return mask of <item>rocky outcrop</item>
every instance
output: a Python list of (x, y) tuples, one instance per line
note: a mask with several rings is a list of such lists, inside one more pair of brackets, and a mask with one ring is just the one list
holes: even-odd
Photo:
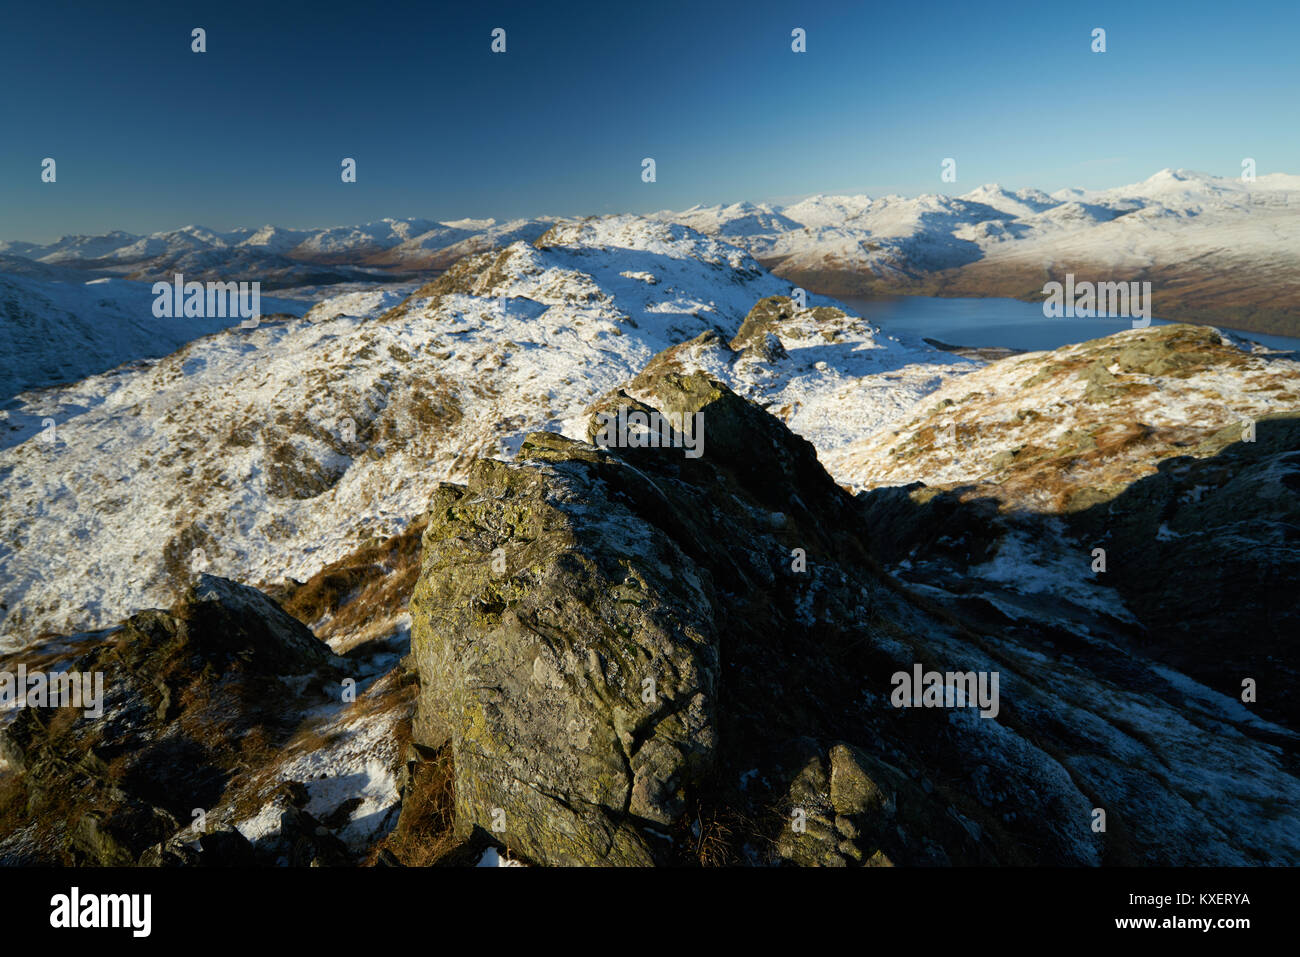
[(1256, 698), (1255, 710), (1300, 730), (1300, 680), (1292, 648), (1300, 628), (1300, 607), (1295, 590), (1300, 578), (1300, 408), (1295, 413), (1261, 416), (1244, 438), (1241, 425), (1230, 425), (1207, 437), (1190, 455), (1166, 459), (1155, 473), (1138, 481), (1112, 500), (1069, 516), (1068, 527), (1078, 540), (1105, 549), (1113, 584), (1145, 629), (1137, 640), (1140, 649), (1228, 696), (1239, 697), (1245, 678), (1269, 688)]
[[(442, 726), (455, 740), (457, 815), (462, 824), (506, 825), (522, 846), (557, 863), (648, 863), (653, 859), (643, 837), (624, 823), (627, 816), (667, 824), (682, 813), (677, 791), (696, 767), (711, 760), (718, 635), (705, 614), (708, 598), (691, 576), (672, 574), (679, 557), (669, 540), (654, 541), (625, 507), (610, 514), (573, 514), (562, 505), (565, 497), (591, 499), (605, 482), (592, 466), (614, 472), (618, 463), (593, 458), (570, 467), (522, 469), (496, 462), (479, 462), (467, 488), (444, 487), (434, 496), (425, 541), (424, 574), (412, 600), (413, 648), (424, 681), (416, 737), (435, 745)], [(566, 452), (566, 440), (538, 436), (525, 446), (525, 455)], [(643, 701), (643, 682), (657, 681), (652, 702)]]
[[(10, 770), (5, 796), (6, 836), (0, 859), (110, 865), (181, 863), (202, 858), (232, 863), (251, 858), (233, 846), (243, 840), (205, 833), (192, 814), (214, 808), (232, 777), (243, 769), (267, 763), (301, 723), (304, 708), (337, 697), (342, 663), (311, 632), (258, 590), (207, 575), (198, 578), (175, 609), (142, 611), (83, 650), (73, 641), (62, 658), (25, 662), (29, 670), (69, 671), (102, 679), (102, 696), (93, 707), (37, 706), (29, 700), (0, 730), (0, 753)], [(16, 673), (17, 663), (6, 660), (3, 671)], [(186, 848), (202, 837), (200, 848)]]
[[(721, 660), (730, 652), (733, 667), (776, 667), (787, 653), (772, 642), (798, 613), (789, 545), (866, 557), (852, 537), (823, 532), (824, 516), (853, 522), (852, 502), (825, 476), (811, 447), (766, 415), (705, 376), (668, 375), (658, 385), (661, 412), (703, 416), (707, 453), (694, 461), (671, 449), (604, 450), (541, 432), (530, 436), (519, 453), (524, 463), (478, 462), (468, 486), (443, 486), (431, 502), (422, 576), (412, 603), (413, 649), (423, 680), (416, 737), (433, 746), (450, 737), (455, 752), (458, 827), (499, 827), (516, 850), (547, 863), (647, 863), (675, 856), (669, 833), (729, 759), (718, 754), (718, 734), (744, 712), (738, 698), (721, 720), (718, 703), (729, 698)], [(648, 407), (617, 395), (601, 408), (650, 412)], [(851, 589), (826, 600), (860, 609), (864, 597)], [(805, 705), (790, 707), (791, 729)], [(766, 692), (779, 702), (785, 694), (775, 686)]]
[(1007, 614), (1072, 621), (1077, 629), (1104, 630), (1120, 642), (1236, 700), (1245, 679), (1264, 680), (1273, 690), (1250, 703), (1253, 711), (1300, 730), (1296, 675), (1286, 652), (1298, 625), (1293, 583), (1300, 579), (1295, 530), (1300, 523), (1300, 366), (1288, 356), (1246, 352), (1213, 329), (1175, 325), (1122, 333), (1054, 351), (1001, 360), (939, 391), (931, 403), (898, 428), (835, 454), (869, 489), (860, 495), (865, 517), (878, 531), (872, 552), (901, 576), (971, 614), (1008, 628)]
[(930, 487), (965, 485), (971, 494), (1042, 512), (1071, 513), (1115, 497), (1170, 457), (1213, 455), (1251, 421), (1300, 409), (1300, 364), (1287, 354), (1249, 353), (1214, 329), (1182, 324), (1131, 330), (1046, 352), (1030, 353), (1000, 360), (945, 384), (894, 426), (826, 453), (827, 465), (844, 483), (867, 489), (923, 481)]
[[(465, 485), (443, 485), (431, 502), (422, 571), (411, 606), (413, 652), (422, 679), (415, 739), (454, 756), (456, 830), (463, 836), (487, 832), (524, 858), (542, 864), (765, 863), (852, 865), (963, 863), (1067, 864), (1300, 860), (1300, 845), (1265, 814), (1253, 787), (1220, 779), (1247, 765), (1278, 783), (1272, 799), (1293, 808), (1300, 786), (1274, 748), (1284, 730), (1233, 711), (1231, 702), (1151, 667), (1120, 622), (1080, 605), (1098, 629), (1093, 633), (1043, 607), (1019, 622), (909, 590), (881, 570), (869, 553), (876, 532), (859, 504), (827, 476), (807, 442), (709, 376), (652, 363), (653, 370), (593, 406), (591, 437), (598, 437), (597, 413), (703, 415), (703, 456), (641, 439), (607, 449), (540, 432), (527, 437), (515, 462), (480, 461)], [(1000, 676), (1000, 703), (995, 715), (968, 707), (898, 708), (893, 679), (915, 668)], [(1055, 641), (1072, 650), (1057, 660), (1037, 650)]]
[[(815, 734), (861, 733), (861, 685), (866, 658), (881, 651), (864, 646), (857, 623), (901, 602), (874, 571), (851, 499), (827, 477), (809, 444), (707, 376), (670, 374), (636, 385), (655, 394), (655, 408), (617, 394), (594, 409), (704, 417), (705, 455), (693, 460), (670, 448), (601, 449), (542, 432), (527, 438), (518, 463), (479, 462), (467, 486), (443, 486), (431, 502), (422, 575), (411, 604), (413, 649), (423, 682), (415, 735), (429, 747), (450, 741), (455, 760), (457, 829), (495, 831), (514, 852), (547, 864), (640, 864), (688, 860), (703, 838), (688, 823), (705, 805), (765, 820), (751, 831), (734, 834), (725, 851), (739, 861), (779, 859), (776, 841), (787, 804), (803, 799), (783, 786), (780, 768), (798, 769), (820, 748)], [(801, 828), (793, 860), (808, 853)], [(869, 860), (879, 846), (849, 856)], [(762, 785), (745, 772), (762, 768)]]
[(793, 319), (802, 312), (813, 325), (821, 326), (829, 342), (834, 338), (830, 334), (832, 323), (846, 319), (842, 310), (830, 307), (816, 307), (806, 310), (799, 309), (791, 298), (784, 296), (774, 296), (765, 298), (756, 303), (729, 344), (731, 349), (738, 352), (746, 351), (762, 361), (773, 362), (785, 356), (786, 352), (778, 334)]

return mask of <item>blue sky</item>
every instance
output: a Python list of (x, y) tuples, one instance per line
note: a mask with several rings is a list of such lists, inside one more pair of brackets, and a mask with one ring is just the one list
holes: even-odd
[[(1242, 157), (1256, 158), (1259, 172), (1300, 172), (1300, 3), (1266, 1), (1234, 6), (1208, 2), (844, 3), (793, 2), (415, 3), (138, 2), (122, 6), (50, 1), (8, 6), (0, 49), (0, 238), (48, 241), (66, 232), (146, 231), (197, 223), (220, 229), (243, 225), (329, 226), (403, 215), (441, 219), (645, 211), (743, 199), (784, 202), (817, 192), (961, 193), (980, 185), (1099, 188), (1138, 181), (1167, 166), (1238, 176)], [(57, 160), (58, 183), (40, 183), (40, 162), (47, 155)], [(340, 182), (341, 158), (357, 159), (358, 183)], [(208, 53), (191, 53), (190, 30), (207, 29)], [(1107, 53), (1090, 52), (1092, 28), (1107, 29)], [(940, 182), (940, 161), (957, 159), (957, 183)], [(490, 53), (491, 30), (507, 30), (507, 53)], [(807, 30), (807, 53), (790, 52), (792, 28)], [(657, 161), (657, 183), (641, 182), (641, 159)]]

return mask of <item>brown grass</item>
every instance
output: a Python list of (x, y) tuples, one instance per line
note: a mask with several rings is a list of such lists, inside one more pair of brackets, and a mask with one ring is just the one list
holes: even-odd
[(423, 517), (414, 520), (401, 534), (365, 545), (346, 557), (327, 566), (302, 585), (293, 585), (277, 594), (269, 589), (287, 612), (312, 629), (320, 639), (327, 641), (337, 637), (346, 637), (346, 643), (335, 645), (335, 650), (344, 653), (364, 641), (382, 636), (389, 631), (386, 624), (404, 610), (420, 573), (421, 541), (426, 522)]
[(403, 800), (402, 812), (397, 825), (382, 841), (373, 848), (365, 863), (374, 864), (381, 852), (387, 849), (403, 866), (424, 867), (433, 865), (455, 848), (459, 842), (453, 834), (454, 816), (454, 770), (451, 746), (446, 746), (439, 750), (434, 760), (419, 762), (415, 766)]

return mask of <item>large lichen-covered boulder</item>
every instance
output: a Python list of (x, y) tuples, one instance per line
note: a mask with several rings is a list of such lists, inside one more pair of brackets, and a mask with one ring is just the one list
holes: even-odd
[[(414, 734), (424, 747), (451, 746), (454, 751), (457, 829), (494, 831), (514, 852), (547, 864), (645, 864), (681, 856), (668, 834), (717, 775), (721, 656), (746, 677), (727, 697), (729, 761), (749, 760), (745, 750), (817, 722), (802, 695), (748, 677), (785, 667), (795, 689), (804, 669), (784, 662), (826, 638), (790, 630), (801, 611), (795, 602), (790, 543), (815, 555), (837, 553), (869, 565), (852, 501), (825, 473), (808, 443), (707, 375), (667, 372), (637, 378), (628, 388), (646, 401), (616, 392), (592, 406), (592, 437), (599, 431), (597, 415), (617, 410), (703, 419), (703, 443), (697, 458), (674, 446), (600, 448), (542, 432), (528, 437), (516, 462), (478, 461), (466, 486), (443, 485), (431, 501), (421, 577), (411, 602), (412, 646), (423, 683)], [(826, 566), (803, 578), (837, 585), (817, 603), (827, 616), (848, 621), (862, 609), (863, 591)], [(824, 648), (803, 656), (810, 670), (825, 670)]]
[[(884, 580), (865, 549), (868, 533), (851, 496), (829, 479), (810, 444), (709, 376), (655, 367), (593, 405), (589, 436), (605, 441), (600, 414), (661, 413), (679, 423), (702, 416), (701, 455), (623, 435), (607, 449), (540, 432), (526, 439), (515, 462), (479, 461), (465, 486), (443, 485), (431, 500), (420, 579), (411, 602), (412, 648), (422, 682), (414, 738), (425, 748), (451, 747), (454, 762), (456, 827), (463, 836), (489, 831), (513, 853), (542, 864), (777, 863), (981, 862), (990, 860), (989, 839), (971, 840), (954, 821), (953, 809), (982, 814), (974, 799), (920, 791), (909, 797), (906, 835), (840, 773), (835, 793), (854, 807), (836, 814), (825, 778), (827, 847), (819, 846), (816, 828), (783, 837), (790, 814), (818, 815), (817, 786), (790, 786), (836, 741), (888, 742), (890, 761), (906, 763), (922, 749), (961, 776), (960, 743), (934, 738), (934, 727), (875, 704), (888, 696), (888, 675), (923, 655), (910, 641), (948, 628), (916, 609)], [(1055, 783), (1041, 791), (1051, 802), (1077, 800)], [(881, 772), (899, 793), (898, 772)], [(946, 835), (942, 851), (930, 835)]]
[(433, 746), (449, 735), (455, 746), (457, 823), (462, 829), (478, 825), (510, 835), (512, 845), (548, 864), (646, 864), (655, 859), (654, 827), (671, 823), (683, 812), (682, 788), (712, 760), (718, 649), (707, 586), (676, 542), (650, 525), (616, 492), (620, 483), (640, 484), (629, 467), (608, 455), (552, 435), (531, 436), (524, 455), (557, 458), (526, 468), (485, 459), (475, 464), (468, 487), (442, 486), (431, 503), (422, 574), (411, 603), (413, 649), (423, 678), (416, 739)]
[(669, 374), (637, 385), (654, 393), (655, 408), (618, 393), (592, 409), (594, 414), (619, 408), (689, 417), (701, 412), (705, 426), (703, 455), (691, 458), (682, 447), (599, 449), (544, 432), (529, 436), (516, 463), (479, 461), (465, 486), (442, 485), (431, 502), (421, 577), (411, 603), (413, 648), (422, 680), (416, 739), (433, 748), (450, 740), (455, 754), (457, 827), (495, 829), (517, 850), (543, 863), (640, 864), (655, 862), (669, 847), (662, 830), (681, 820), (693, 783), (709, 773), (714, 761), (721, 632), (730, 620), (726, 596), (738, 593), (761, 603), (787, 553), (772, 540), (772, 530), (810, 508), (792, 490), (798, 480), (808, 501), (837, 492), (811, 447), (765, 414), (704, 375)]

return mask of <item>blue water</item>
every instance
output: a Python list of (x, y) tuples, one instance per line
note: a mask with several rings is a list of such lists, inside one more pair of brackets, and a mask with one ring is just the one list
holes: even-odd
[[(1108, 335), (1132, 327), (1132, 320), (1114, 318), (1045, 318), (1041, 303), (999, 298), (944, 298), (913, 296), (896, 296), (865, 299), (839, 297), (840, 301), (889, 334), (934, 339), (953, 345), (986, 347), (993, 346), (1029, 350), (1047, 350)], [(1239, 335), (1275, 349), (1300, 350), (1300, 338), (1231, 330)], [(1169, 324), (1164, 320), (1152, 319), (1152, 325)]]

